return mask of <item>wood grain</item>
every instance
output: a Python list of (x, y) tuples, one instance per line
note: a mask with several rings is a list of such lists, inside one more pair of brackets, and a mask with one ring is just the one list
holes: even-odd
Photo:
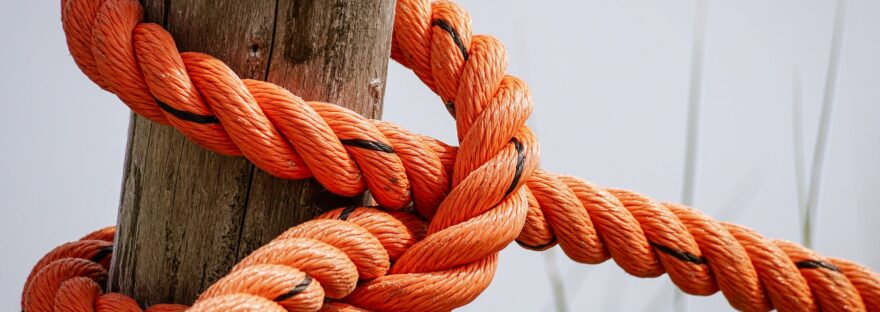
[[(205, 150), (188, 141), (173, 128), (152, 123), (138, 116), (132, 116), (130, 128), (118, 222), (118, 231), (111, 270), (110, 289), (134, 296), (141, 304), (170, 303), (190, 304), (202, 290), (227, 272), (239, 259), (291, 226), (305, 221), (327, 209), (364, 202), (366, 197), (344, 198), (331, 194), (311, 179), (299, 181), (281, 180), (268, 175), (242, 158), (221, 156)], [(394, 0), (304, 0), (144, 0), (147, 21), (163, 24), (174, 36), (181, 51), (206, 52), (224, 61), (243, 78), (261, 79), (277, 83), (305, 99), (337, 103), (370, 118), (380, 118), (392, 28)]]

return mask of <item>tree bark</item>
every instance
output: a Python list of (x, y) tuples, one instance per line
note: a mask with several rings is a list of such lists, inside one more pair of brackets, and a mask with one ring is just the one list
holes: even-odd
[[(326, 209), (364, 203), (366, 197), (344, 198), (331, 194), (313, 180), (290, 181), (272, 177), (242, 158), (222, 156), (203, 149), (190, 142), (172, 128), (156, 124), (137, 116), (131, 117), (115, 248), (110, 273), (110, 290), (134, 296), (141, 304), (172, 303), (191, 304), (200, 292), (228, 271), (236, 262), (289, 227), (308, 220)], [(242, 77), (271, 81), (306, 99), (338, 103), (370, 118), (380, 118), (393, 21), (394, 0), (247, 0), (144, 0), (146, 20), (164, 25), (175, 37), (179, 50), (205, 52), (223, 60)]]

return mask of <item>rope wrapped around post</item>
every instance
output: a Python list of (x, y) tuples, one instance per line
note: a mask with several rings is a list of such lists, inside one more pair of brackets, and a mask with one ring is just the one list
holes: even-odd
[[(506, 52), (501, 42), (489, 36), (472, 35), (467, 12), (448, 1), (398, 0), (391, 57), (411, 70), (440, 97), (455, 117), (460, 147), (455, 148), (428, 137), (416, 135), (390, 123), (368, 119), (332, 104), (305, 101), (269, 82), (242, 80), (221, 61), (205, 54), (178, 51), (171, 36), (158, 25), (141, 23), (142, 8), (136, 0), (62, 0), (62, 19), (70, 50), (77, 64), (92, 81), (116, 95), (137, 113), (159, 123), (171, 125), (205, 148), (228, 155), (243, 155), (263, 170), (281, 178), (300, 179), (313, 176), (333, 193), (350, 196), (369, 189), (382, 209), (349, 207), (338, 209), (295, 227), (253, 253), (202, 294), (191, 311), (234, 311), (397, 310), (444, 311), (472, 302), (489, 284), (497, 267), (497, 252), (514, 240), (527, 249), (544, 250), (557, 244), (575, 261), (594, 264), (612, 259), (632, 276), (656, 277), (666, 273), (681, 290), (694, 295), (712, 295), (720, 290), (734, 308), (747, 311), (880, 311), (880, 275), (847, 260), (825, 258), (794, 243), (769, 240), (742, 226), (716, 221), (689, 207), (657, 201), (631, 191), (601, 187), (578, 178), (551, 174), (538, 168), (539, 147), (535, 136), (525, 125), (533, 105), (526, 83), (506, 73)], [(22, 304), (24, 311), (141, 311), (135, 300), (119, 294), (101, 294), (114, 230), (107, 228), (55, 249), (38, 262), (24, 287)], [(176, 305), (157, 305), (147, 311), (179, 311), (187, 307)], [(411, 205), (418, 216), (404, 209)]]

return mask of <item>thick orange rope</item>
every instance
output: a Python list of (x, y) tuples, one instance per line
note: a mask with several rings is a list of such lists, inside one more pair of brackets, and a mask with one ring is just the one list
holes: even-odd
[[(456, 149), (431, 138), (414, 135), (389, 123), (367, 119), (331, 104), (304, 101), (272, 83), (239, 79), (224, 63), (205, 54), (178, 52), (171, 36), (158, 25), (141, 23), (141, 7), (136, 0), (62, 0), (62, 18), (71, 53), (82, 70), (101, 87), (114, 93), (140, 115), (177, 128), (194, 141), (211, 150), (230, 155), (243, 155), (274, 176), (296, 179), (313, 176), (335, 194), (356, 195), (368, 187), (383, 208), (398, 209), (411, 204), (431, 222), (427, 227), (415, 216), (403, 212), (348, 208), (337, 210), (293, 228), (243, 260), (231, 273), (211, 286), (191, 308), (196, 311), (285, 311), (346, 310), (448, 310), (471, 301), (491, 282), (497, 262), (497, 252), (515, 239), (526, 248), (544, 250), (558, 243), (575, 262), (598, 263), (613, 258), (628, 274), (653, 278), (667, 272), (674, 283), (690, 294), (709, 295), (721, 290), (732, 306), (740, 310), (831, 311), (880, 311), (880, 276), (861, 266), (844, 260), (826, 259), (793, 243), (768, 240), (746, 228), (713, 220), (696, 210), (672, 203), (660, 203), (630, 191), (603, 188), (573, 177), (556, 176), (537, 169), (538, 149), (534, 135), (524, 125), (531, 110), (531, 99), (526, 84), (507, 74), (505, 48), (491, 36), (471, 36), (469, 16), (455, 4), (446, 1), (398, 0), (391, 57), (414, 71), (441, 98), (456, 118), (461, 148)], [(21, 306), (27, 311), (141, 311), (133, 299), (117, 294), (101, 294), (114, 230), (106, 229), (53, 250), (37, 264), (26, 282)], [(156, 305), (148, 311), (179, 311), (186, 307), (175, 305)]]

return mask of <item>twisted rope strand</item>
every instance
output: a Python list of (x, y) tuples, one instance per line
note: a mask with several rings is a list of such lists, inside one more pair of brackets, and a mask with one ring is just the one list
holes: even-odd
[[(71, 38), (71, 51), (75, 60), (94, 81), (101, 81), (135, 111), (155, 121), (175, 125), (195, 141), (219, 152), (243, 155), (271, 174), (284, 178), (300, 179), (313, 175), (331, 191), (348, 196), (362, 192), (365, 184), (383, 207), (400, 208), (412, 201), (409, 177), (416, 176), (418, 199), (426, 199), (427, 203), (416, 201), (416, 209), (429, 215), (448, 189), (448, 181), (439, 159), (416, 140), (388, 125), (382, 126), (386, 136), (373, 124), (354, 113), (329, 104), (312, 102), (307, 104), (281, 88), (264, 82), (241, 80), (221, 61), (200, 53), (178, 53), (169, 34), (156, 25), (140, 24), (141, 8), (135, 0), (69, 0), (64, 3), (63, 21), (72, 25), (92, 26), (98, 34), (90, 44), (85, 38)], [(441, 213), (432, 233), (486, 212), (482, 217), (449, 229), (420, 245), (435, 252), (441, 252), (436, 243), (449, 236), (509, 220), (481, 240), (466, 240), (449, 245), (442, 253), (450, 261), (436, 263), (430, 258), (401, 256), (397, 268), (425, 272), (448, 269), (484, 258), (482, 266), (494, 271), (494, 257), (486, 257), (501, 249), (517, 235), (525, 219), (525, 191), (517, 188), (537, 164), (537, 144), (531, 132), (523, 126), (531, 109), (531, 101), (524, 83), (512, 77), (505, 77), (503, 48), (498, 41), (488, 37), (478, 37), (470, 54), (475, 61), (461, 71), (463, 83), (473, 82), (475, 89), (462, 88), (461, 100), (467, 117), (460, 125), (475, 124), (469, 138), (464, 138), (468, 128), (461, 126), (463, 155), (473, 156), (456, 160), (454, 185), (469, 177), (445, 202), (451, 207), (474, 194), (486, 180), (495, 182), (491, 195), (458, 212), (456, 216)], [(485, 281), (475, 284), (448, 274), (459, 287), (472, 289), (460, 297), (447, 297), (452, 301), (437, 306), (460, 305), (470, 301), (489, 284), (485, 276), (471, 278)], [(483, 109), (515, 117), (501, 128), (487, 117), (476, 119)], [(88, 31), (70, 31), (68, 37), (84, 36)], [(478, 253), (464, 253), (476, 246), (484, 247)], [(450, 12), (451, 20), (463, 12)], [(422, 279), (415, 277), (408, 282), (417, 284)], [(93, 61), (97, 70), (86, 70)], [(90, 9), (97, 13), (77, 14)], [(144, 96), (143, 89), (156, 98)], [(217, 136), (216, 131), (224, 131), (225, 135)], [(500, 201), (502, 206), (490, 211)], [(515, 196), (503, 199), (516, 190)], [(124, 68), (125, 74), (114, 72)], [(332, 151), (329, 158), (324, 150)]]
[[(864, 310), (863, 300), (869, 310), (880, 310), (880, 306), (868, 304), (880, 296), (877, 290), (880, 280), (876, 274), (854, 269), (847, 274), (861, 274), (859, 280), (873, 281), (856, 289), (836, 268), (814, 254), (797, 256), (791, 243), (768, 242), (753, 232), (731, 225), (726, 226), (692, 209), (672, 203), (658, 203), (642, 195), (627, 191), (601, 188), (572, 177), (557, 177), (538, 170), (528, 179), (527, 186), (531, 192), (527, 222), (517, 241), (535, 249), (546, 249), (558, 242), (569, 257), (578, 262), (599, 263), (611, 257), (628, 272), (636, 276), (651, 277), (667, 272), (674, 283), (688, 293), (708, 295), (721, 290), (732, 306), (740, 310), (761, 311), (776, 307), (781, 310), (814, 310), (816, 306), (824, 310)], [(462, 150), (458, 154), (453, 181), (459, 181), (459, 165), (478, 164), (484, 159), (469, 153), (467, 144), (481, 140), (469, 140), (469, 127), (475, 119), (491, 116), (505, 116), (488, 122), (505, 123), (512, 114), (481, 111), (481, 105), (495, 89), (506, 58), (502, 47), (494, 48), (490, 39), (471, 35), (468, 15), (454, 4), (443, 1), (412, 0), (398, 2), (392, 46), (392, 58), (412, 69), (423, 82), (438, 94), (456, 118)], [(835, 280), (816, 280), (812, 270), (833, 275)], [(468, 69), (479, 67), (471, 63), (479, 63), (480, 68), (472, 81)], [(431, 225), (444, 224), (436, 216)], [(486, 145), (496, 142), (482, 138)], [(466, 173), (473, 167), (464, 167)]]
[[(641, 277), (654, 277), (667, 272), (674, 283), (684, 291), (696, 295), (711, 295), (720, 289), (732, 306), (744, 311), (765, 311), (774, 308), (784, 311), (880, 311), (880, 276), (860, 266), (847, 263), (839, 266), (794, 243), (768, 240), (753, 231), (737, 225), (715, 221), (697, 210), (674, 203), (660, 203), (639, 194), (628, 191), (603, 188), (574, 177), (565, 176), (555, 177), (539, 170), (529, 183), (534, 199), (531, 204), (535, 220), (527, 224), (517, 241), (525, 248), (543, 250), (559, 243), (568, 256), (577, 262), (598, 263), (610, 257), (628, 273)], [(552, 187), (542, 187), (543, 183), (533, 180), (562, 180)]]
[[(360, 194), (368, 187), (378, 202), (386, 207), (401, 208), (412, 200), (411, 192), (417, 192), (415, 205), (422, 210), (430, 210), (445, 193), (448, 183), (438, 158), (415, 138), (395, 127), (383, 126), (384, 133), (370, 121), (351, 111), (327, 103), (306, 102), (275, 85), (260, 81), (242, 80), (220, 60), (201, 53), (179, 53), (169, 33), (156, 24), (98, 22), (140, 20), (141, 10), (139, 3), (133, 0), (69, 0), (64, 2), (63, 21), (72, 30), (66, 32), (71, 52), (76, 62), (93, 81), (107, 81), (107, 90), (115, 93), (136, 112), (155, 121), (173, 125), (189, 138), (208, 149), (228, 155), (243, 155), (268, 173), (282, 178), (299, 179), (313, 176), (330, 191), (345, 196)], [(101, 42), (103, 37), (76, 30), (78, 25), (94, 25), (95, 31), (110, 34), (128, 34), (131, 39), (128, 44), (115, 44), (112, 53), (98, 53), (98, 46), (111, 46)], [(150, 91), (150, 106), (132, 100), (131, 89)], [(111, 62), (125, 64), (107, 68), (127, 67), (125, 76), (99, 66), (91, 71), (91, 63), (101, 64)], [(410, 178), (423, 187), (410, 188)], [(388, 137), (395, 138), (399, 145), (395, 149)], [(114, 86), (139, 86), (133, 89)], [(148, 111), (162, 112), (158, 116)]]
[[(419, 37), (441, 44), (432, 48), (430, 54), (410, 55), (404, 50), (399, 50), (407, 60), (417, 63), (443, 64), (431, 67), (432, 73), (422, 75), (428, 85), (456, 104), (450, 106), (455, 112), (461, 146), (453, 168), (452, 189), (441, 204), (432, 220), (427, 237), (412, 247), (396, 262), (391, 275), (374, 280), (360, 287), (346, 300), (356, 306), (380, 310), (416, 309), (434, 311), (460, 306), (474, 299), (488, 284), (497, 264), (497, 252), (517, 236), (525, 222), (527, 211), (527, 189), (518, 187), (528, 179), (537, 166), (538, 150), (534, 136), (525, 125), (532, 103), (528, 88), (519, 79), (505, 74), (506, 58), (503, 46), (494, 38), (483, 36), (463, 39), (471, 48), (451, 51), (441, 46), (445, 41), (446, 47), (462, 47), (462, 38), (456, 37), (450, 42), (447, 36), (436, 36), (434, 41), (426, 34)], [(469, 20), (459, 7), (443, 2), (435, 2), (431, 12), (444, 16), (448, 27), (468, 26)], [(422, 3), (402, 1), (398, 3), (397, 11), (404, 16), (427, 6), (427, 2)], [(423, 32), (431, 29), (426, 18), (418, 18), (425, 24), (412, 26)], [(429, 77), (444, 76), (443, 82)], [(478, 230), (481, 235), (471, 235)]]
[[(679, 287), (692, 294), (709, 295), (720, 290), (736, 309), (749, 310), (880, 310), (880, 277), (861, 266), (841, 260), (826, 260), (795, 244), (769, 241), (746, 228), (714, 221), (695, 210), (675, 204), (657, 202), (633, 192), (602, 188), (573, 177), (555, 176), (537, 169), (538, 149), (534, 136), (524, 124), (531, 110), (531, 98), (525, 83), (505, 74), (506, 54), (502, 44), (489, 36), (471, 35), (468, 13), (447, 1), (398, 0), (391, 57), (410, 69), (440, 97), (455, 116), (461, 148), (457, 150), (431, 138), (417, 136), (388, 123), (367, 120), (350, 111), (330, 104), (304, 101), (271, 83), (239, 79), (223, 62), (200, 53), (178, 53), (170, 35), (157, 25), (141, 24), (141, 6), (134, 0), (62, 0), (64, 26), (71, 52), (80, 68), (98, 85), (116, 94), (136, 112), (154, 121), (175, 126), (193, 141), (222, 154), (243, 155), (272, 175), (287, 178), (316, 177), (329, 191), (350, 196), (369, 188), (383, 207), (402, 208), (413, 200), (415, 209), (432, 220), (428, 229), (381, 237), (376, 227), (321, 219), (295, 227), (253, 254), (203, 294), (192, 310), (318, 310), (325, 295), (348, 303), (325, 304), (323, 309), (446, 310), (471, 302), (491, 281), (497, 264), (497, 251), (514, 240), (531, 249), (546, 249), (557, 243), (577, 262), (599, 263), (612, 257), (627, 273), (650, 278), (666, 272)], [(102, 282), (101, 266), (70, 250), (71, 258), (57, 252), (38, 264), (25, 286), (23, 306), (36, 311), (59, 306), (53, 299), (78, 307), (93, 301), (96, 311), (105, 306), (140, 311), (130, 298), (110, 293), (95, 298), (94, 285)], [(336, 219), (354, 218), (354, 213), (339, 209)], [(412, 226), (411, 217), (397, 219), (400, 224)], [(73, 298), (76, 293), (86, 300), (77, 302), (57, 298)], [(88, 236), (107, 239), (107, 231)], [(154, 309), (182, 309), (178, 306), (161, 306)]]
[[(321, 308), (325, 297), (338, 299), (346, 296), (354, 290), (359, 280), (369, 280), (386, 274), (394, 260), (420, 237), (426, 227), (425, 222), (407, 213), (382, 211), (371, 208), (348, 207), (334, 210), (292, 228), (239, 262), (229, 273), (203, 292), (193, 307), (194, 311), (223, 311), (259, 307), (259, 311), (316, 311)], [(50, 311), (54, 309), (77, 311), (142, 311), (131, 298), (118, 294), (101, 294), (111, 254), (106, 251), (111, 242), (89, 239), (114, 233), (113, 227), (94, 232), (82, 240), (65, 244), (55, 249), (42, 258), (34, 268), (35, 274), (27, 280), (22, 306), (25, 311)], [(188, 307), (180, 305), (155, 305), (146, 311), (182, 311)]]

